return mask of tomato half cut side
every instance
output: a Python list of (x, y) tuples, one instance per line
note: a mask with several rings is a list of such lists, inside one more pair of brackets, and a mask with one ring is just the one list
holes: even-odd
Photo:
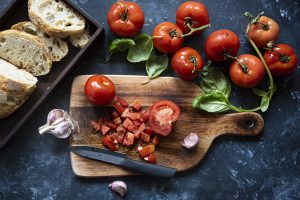
[(173, 126), (172, 124), (177, 121), (180, 115), (180, 109), (174, 102), (167, 100), (163, 100), (154, 104), (151, 109), (150, 114), (149, 120), (149, 124), (153, 131), (161, 135), (166, 136), (170, 134), (172, 130)]

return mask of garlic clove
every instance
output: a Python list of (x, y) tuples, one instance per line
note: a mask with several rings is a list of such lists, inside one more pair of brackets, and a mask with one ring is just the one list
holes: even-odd
[(39, 127), (39, 129), (38, 129), (40, 134), (47, 133), (48, 133), (52, 134), (58, 138), (67, 138), (74, 131), (79, 131), (79, 127), (78, 122), (70, 118), (70, 117), (66, 111), (59, 109), (55, 109), (51, 111), (50, 112), (47, 117), (47, 123), (43, 126)]
[(127, 192), (127, 186), (125, 182), (121, 181), (115, 181), (113, 182), (108, 186), (113, 190), (113, 191), (118, 193), (122, 196), (124, 196)]
[(199, 136), (195, 133), (191, 133), (186, 137), (185, 137), (182, 143), (182, 147), (183, 146), (188, 149), (192, 149), (196, 147), (199, 141)]

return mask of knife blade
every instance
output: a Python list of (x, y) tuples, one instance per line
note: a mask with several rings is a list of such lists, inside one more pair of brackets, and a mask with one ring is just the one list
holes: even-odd
[(160, 177), (169, 178), (173, 176), (176, 172), (175, 168), (166, 167), (162, 166), (139, 161), (133, 160), (129, 158), (124, 154), (116, 152), (109, 150), (97, 148), (89, 146), (72, 146), (71, 148), (71, 152), (83, 157), (105, 162), (117, 165), (143, 174), (155, 176)]

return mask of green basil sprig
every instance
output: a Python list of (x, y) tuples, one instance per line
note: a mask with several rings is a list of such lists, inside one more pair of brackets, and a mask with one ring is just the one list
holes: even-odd
[(127, 60), (132, 63), (136, 63), (145, 61), (146, 63), (146, 71), (149, 78), (149, 80), (158, 77), (161, 73), (167, 69), (168, 65), (169, 59), (167, 55), (163, 55), (159, 56), (153, 54), (153, 42), (152, 37), (146, 34), (141, 33), (136, 36), (136, 37), (132, 39), (128, 38), (118, 38), (112, 41), (110, 45), (109, 46), (109, 57), (107, 60), (110, 58), (113, 53), (118, 52), (124, 52), (128, 50)]

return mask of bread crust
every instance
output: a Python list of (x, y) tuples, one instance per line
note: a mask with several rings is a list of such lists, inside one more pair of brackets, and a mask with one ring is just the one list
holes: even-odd
[[(45, 65), (43, 65), (45, 69), (42, 71), (36, 71), (39, 69), (34, 70), (29, 68), (32, 68), (32, 66), (28, 66), (24, 65), (25, 66), (19, 66), (19, 61), (17, 60), (13, 60), (10, 58), (4, 53), (1, 53), (0, 51), (0, 57), (15, 65), (20, 68), (24, 69), (29, 72), (36, 76), (40, 76), (45, 75), (49, 73), (52, 66), (52, 62), (48, 54), (47, 46), (46, 45), (42, 39), (40, 37), (36, 36), (30, 34), (15, 30), (9, 29), (11, 30), (7, 30), (0, 32), (0, 39), (3, 38), (5, 38), (7, 36), (14, 36), (18, 38), (22, 38), (25, 40), (31, 41), (32, 42), (43, 51), (43, 55), (45, 55)], [(20, 49), (16, 49), (16, 51), (18, 50)]]
[[(85, 29), (84, 30), (85, 26), (83, 26), (83, 28), (79, 30), (72, 30), (62, 29), (52, 26), (46, 21), (41, 18), (43, 17), (41, 17), (33, 11), (33, 1), (35, 0), (28, 0), (28, 13), (29, 17), (33, 24), (34, 24), (39, 28), (50, 35), (51, 35), (54, 37), (62, 38), (66, 38), (69, 36), (73, 35), (77, 35), (83, 33)], [(85, 20), (82, 16), (82, 19), (84, 22), (85, 25)]]

